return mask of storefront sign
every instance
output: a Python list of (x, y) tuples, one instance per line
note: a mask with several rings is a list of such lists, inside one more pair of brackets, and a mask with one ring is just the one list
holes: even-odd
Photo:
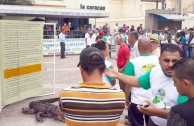
[[(80, 54), (82, 50), (86, 47), (85, 40), (84, 38), (74, 38), (76, 39), (72, 38), (73, 39), (69, 38), (71, 39), (67, 39), (65, 43), (65, 53), (68, 54)], [(58, 39), (44, 39), (43, 46), (43, 55), (52, 55), (54, 54), (54, 50), (56, 55), (60, 55), (60, 40)]]
[(84, 9), (93, 10), (105, 10), (105, 6), (96, 6), (84, 5), (80, 4), (80, 9)]

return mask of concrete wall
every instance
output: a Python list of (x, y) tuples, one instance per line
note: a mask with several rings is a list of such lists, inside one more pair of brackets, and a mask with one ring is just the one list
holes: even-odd
[(182, 22), (182, 28), (186, 28), (185, 27), (189, 28), (194, 27), (194, 18), (190, 18), (192, 19), (188, 19)]
[[(115, 23), (119, 23), (119, 26), (123, 26), (123, 24), (125, 24), (130, 27), (132, 25), (134, 25), (136, 30), (140, 23), (143, 24), (143, 28), (145, 25), (144, 26), (145, 18), (145, 10), (150, 9), (155, 9), (156, 7), (156, 3), (148, 2), (141, 2), (141, 0), (109, 0), (109, 18), (97, 19), (96, 18), (96, 23), (97, 27), (103, 26), (107, 21), (110, 27), (110, 28), (112, 32), (115, 24)], [(90, 19), (90, 23), (93, 24), (95, 24), (95, 20), (94, 19)], [(161, 6), (161, 4), (158, 5)]]
[(148, 28), (151, 30), (158, 30), (158, 19), (156, 18), (157, 17), (152, 14), (146, 14), (145, 21), (145, 26), (146, 30)]

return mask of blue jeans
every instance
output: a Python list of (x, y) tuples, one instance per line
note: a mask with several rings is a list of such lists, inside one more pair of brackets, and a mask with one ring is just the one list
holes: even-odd
[(189, 46), (185, 44), (184, 47), (183, 51), (184, 49), (183, 54), (184, 59), (185, 58), (189, 58), (190, 57), (189, 54)]

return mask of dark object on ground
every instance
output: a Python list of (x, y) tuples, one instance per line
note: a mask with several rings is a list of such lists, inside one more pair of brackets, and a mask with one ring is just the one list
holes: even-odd
[(59, 101), (59, 98), (53, 98), (49, 99), (46, 99), (34, 101), (30, 102), (29, 107), (30, 108), (22, 108), (22, 112), (25, 114), (36, 114), (36, 120), (41, 122), (43, 121), (43, 117), (47, 117), (52, 118), (65, 122), (64, 119), (64, 115), (63, 113), (59, 111), (57, 106), (52, 104), (54, 102)]

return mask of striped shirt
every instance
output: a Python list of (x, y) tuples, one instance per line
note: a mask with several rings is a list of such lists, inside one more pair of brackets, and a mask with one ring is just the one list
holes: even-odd
[(68, 126), (116, 126), (123, 111), (125, 103), (125, 96), (123, 92), (123, 91), (114, 88), (110, 88), (106, 83), (80, 83), (78, 86), (65, 89), (63, 89), (60, 93), (60, 107), (65, 113), (65, 120)]

